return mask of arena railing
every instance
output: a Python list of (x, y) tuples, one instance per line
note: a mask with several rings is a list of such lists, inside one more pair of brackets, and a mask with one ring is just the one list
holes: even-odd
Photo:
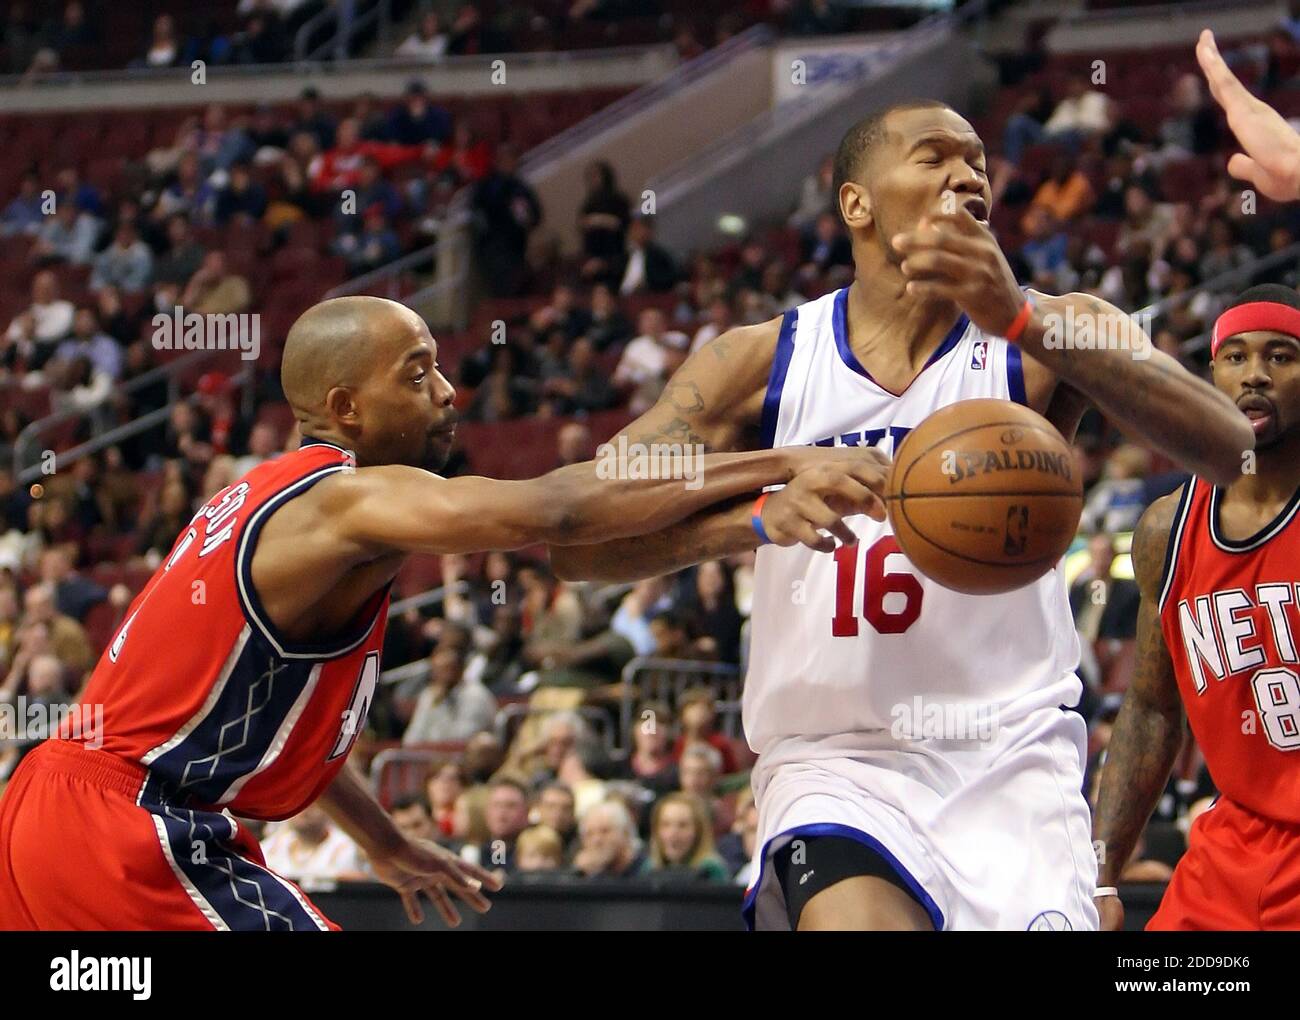
[[(1238, 267), (1217, 275), (1178, 294), (1167, 297), (1144, 307), (1133, 314), (1140, 320), (1155, 323), (1203, 293), (1218, 294), (1232, 294), (1256, 282), (1261, 275), (1277, 272), (1294, 275), (1300, 267), (1300, 241), (1274, 252), (1260, 256)], [(1181, 343), (1181, 351), (1186, 356), (1195, 354), (1209, 346), (1211, 331), (1207, 330)]]
[[(469, 320), (468, 292), (472, 265), (472, 231), (473, 219), (469, 206), (468, 189), (462, 189), (452, 200), (435, 242), (365, 274), (344, 282), (327, 292), (323, 299), (360, 294), (379, 296), (399, 301), (425, 315), (431, 322), (450, 325), (458, 331), (466, 328)], [(433, 281), (404, 293), (403, 280), (408, 274), (416, 271), (427, 264), (433, 265)]]
[[(785, 216), (795, 197), (791, 190), (811, 170), (819, 152), (833, 150), (846, 122), (898, 98), (923, 93), (963, 103), (971, 88), (971, 71), (953, 48), (969, 48), (969, 40), (959, 30), (984, 18), (987, 4), (978, 0), (955, 11), (933, 13), (906, 30), (887, 36), (872, 36), (869, 51), (864, 50), (861, 72), (852, 78), (831, 82), (769, 108), (733, 130), (720, 134), (711, 144), (695, 149), (683, 160), (647, 181), (644, 188), (658, 196), (659, 241), (678, 253), (718, 244), (715, 228), (717, 209), (747, 209), (746, 218), (758, 221)], [(812, 43), (801, 40), (782, 40), (782, 44)]]
[[(180, 378), (183, 373), (193, 370), (207, 359), (229, 353), (228, 351), (200, 350), (189, 352), (116, 387), (115, 394), (129, 394), (165, 380), (168, 400), (162, 407), (101, 433), (65, 451), (54, 451), (56, 465), (60, 471), (78, 460), (147, 430), (167, 420), (174, 405), (181, 399), (191, 399), (180, 395)], [(38, 480), (45, 472), (42, 465), (48, 448), (40, 446), (41, 439), (59, 427), (78, 420), (92, 421), (103, 404), (90, 408), (71, 408), (55, 412), (31, 423), (20, 432), (14, 443), (13, 472), (20, 485)], [(251, 363), (245, 361), (240, 371), (230, 377), (231, 384), (240, 387), (244, 410), (251, 410), (252, 388), (254, 373)]]
[[(339, 5), (331, 4), (303, 24), (294, 35), (294, 59), (300, 62), (321, 59), (332, 52), (336, 59), (348, 59), (348, 46), (357, 33), (377, 23), (377, 31), (380, 47), (387, 47), (393, 22), (390, 0), (379, 0), (367, 10), (356, 16), (345, 26), (339, 26)], [(335, 23), (334, 31), (323, 43), (309, 53), (307, 52), (312, 36), (331, 21)]]
[(576, 124), (543, 141), (522, 156), (519, 165), (521, 175), (529, 178), (556, 160), (570, 158), (577, 148), (615, 125), (623, 126), (631, 119), (650, 107), (673, 95), (744, 53), (768, 45), (777, 37), (770, 27), (760, 24), (751, 27), (700, 55), (679, 65), (670, 73), (629, 93)]
[(639, 656), (628, 662), (622, 672), (623, 689), (620, 706), (620, 750), (630, 750), (634, 711), (637, 704), (649, 700), (663, 700), (675, 705), (679, 697), (688, 687), (707, 682), (720, 694), (719, 701), (724, 704), (737, 704), (740, 698), (742, 678), (739, 668), (733, 664), (707, 660), (689, 660)]

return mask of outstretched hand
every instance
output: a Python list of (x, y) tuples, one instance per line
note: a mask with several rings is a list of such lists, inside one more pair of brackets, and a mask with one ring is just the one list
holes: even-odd
[(481, 890), (498, 891), (502, 885), (501, 879), (491, 872), (461, 859), (446, 849), (428, 840), (408, 840), (389, 856), (371, 859), (372, 870), (377, 878), (397, 891), (412, 924), (421, 924), (424, 914), (420, 899), (421, 893), (432, 901), (447, 925), (453, 927), (460, 925), (460, 914), (450, 900), (449, 894), (453, 895), (478, 913), (485, 913), (492, 906)]
[(1226, 168), (1233, 177), (1248, 182), (1268, 197), (1282, 202), (1300, 199), (1300, 136), (1277, 111), (1250, 93), (1226, 64), (1219, 52), (1212, 32), (1206, 28), (1201, 34), (1196, 49), (1196, 55), (1212, 94), (1224, 111), (1229, 125), (1243, 151), (1232, 155)]

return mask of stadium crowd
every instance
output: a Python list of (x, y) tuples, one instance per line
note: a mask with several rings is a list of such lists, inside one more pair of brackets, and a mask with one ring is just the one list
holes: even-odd
[[(337, 251), (357, 269), (390, 259), (401, 249), (390, 224), (432, 215), (457, 187), (470, 186), (486, 229), (477, 251), (481, 270), (506, 296), (531, 295), (527, 310), (508, 319), (508, 344), (481, 344), (461, 359), (455, 375), (466, 420), (489, 423), (565, 417), (554, 462), (586, 459), (595, 447), (586, 416), (615, 408), (634, 415), (650, 406), (683, 358), (735, 324), (759, 322), (852, 280), (852, 250), (832, 206), (829, 156), (809, 170), (786, 221), (684, 261), (663, 248), (607, 164), (592, 164), (579, 217), (581, 254), (540, 268), (526, 261), (527, 234), (544, 213), (512, 170), (513, 152), (487, 153), (418, 88), (390, 111), (364, 106), (337, 123), (309, 93), (288, 122), (261, 111), (247, 124), (226, 124), (218, 107), (183, 132), (174, 150), (151, 153), (139, 191), (112, 197), (62, 173), (56, 214), (41, 211), (39, 182), (28, 179), (0, 213), (0, 233), (35, 235), (31, 304), (0, 337), (1, 369), (22, 385), (52, 385), (58, 406), (102, 408), (101, 427), (169, 404), (166, 390), (116, 391), (152, 364), (141, 326), (153, 308), (244, 310), (251, 284), (196, 238), (196, 227), (241, 218), (278, 230), (333, 216), (338, 189), (351, 185), (366, 195), (361, 219), (335, 222)], [(735, 693), (745, 654), (754, 555), (741, 555), (626, 587), (561, 583), (538, 552), (443, 558), (439, 575), (447, 595), (428, 609), (402, 609), (390, 621), (383, 666), (398, 671), (376, 697), (360, 759), (376, 757), (378, 786), (402, 827), (511, 873), (625, 877), (653, 873), (684, 880), (746, 883), (756, 824)], [(1296, 210), (1252, 202), (1223, 171), (1224, 129), (1195, 76), (1180, 77), (1154, 130), (1135, 123), (1105, 91), (1073, 78), (1055, 95), (1027, 88), (988, 144), (997, 233), (1020, 280), (1048, 291), (1087, 290), (1131, 312), (1164, 302), (1151, 330), (1155, 346), (1203, 371), (1203, 334), (1240, 283), (1222, 274), (1297, 243)], [(134, 593), (126, 582), (99, 583), (94, 567), (105, 560), (154, 569), (199, 504), (259, 462), (296, 447), (297, 434), (242, 406), (224, 377), (210, 375), (192, 399), (172, 403), (165, 427), (79, 460), (31, 492), (0, 466), (0, 699), (72, 700), (99, 653), (86, 624), (98, 611), (109, 634)], [(1091, 733), (1090, 787), (1132, 667), (1136, 596), (1126, 558), (1128, 537), (1143, 508), (1186, 476), (1119, 435), (1093, 411), (1074, 442), (1087, 496), (1081, 535), (1065, 566), (1084, 654), (1082, 705)], [(364, 877), (367, 863), (315, 808), (267, 833), (268, 864), (307, 881)], [(1214, 793), (1190, 740), (1129, 878), (1167, 878), (1189, 822)], [(92, 299), (75, 307), (59, 294), (53, 263), (90, 265)], [(33, 741), (0, 740), (0, 783)], [(12, 442), (24, 422), (14, 407), (0, 416), (0, 441)], [(274, 196), (254, 182), (249, 166), (270, 166), (281, 183)], [(1265, 76), (1292, 42), (1274, 35), (1261, 66)], [(278, 401), (273, 377), (258, 382), (259, 410)], [(466, 450), (451, 471), (466, 471), (474, 452)]]

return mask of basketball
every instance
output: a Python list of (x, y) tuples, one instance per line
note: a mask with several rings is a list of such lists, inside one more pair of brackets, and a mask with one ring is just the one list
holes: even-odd
[(1082, 507), (1082, 487), (1070, 446), (1046, 419), (1020, 404), (994, 399), (976, 399), (957, 402), (934, 413), (908, 434), (897, 454), (888, 485), (886, 502), (890, 521), (901, 550), (921, 572), (944, 587), (967, 594), (996, 594), (1019, 588), (1042, 576), (1060, 560), (1077, 530)]

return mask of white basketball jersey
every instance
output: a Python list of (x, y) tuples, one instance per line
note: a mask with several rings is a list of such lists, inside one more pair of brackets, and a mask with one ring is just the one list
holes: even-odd
[[(859, 515), (846, 520), (860, 540), (831, 554), (795, 547), (763, 546), (757, 553), (749, 667), (743, 694), (743, 721), (750, 745), (761, 754), (783, 739), (889, 732), (897, 739), (922, 739), (940, 709), (963, 719), (993, 718), (1002, 726), (1038, 708), (1077, 704), (1082, 689), (1076, 674), (1079, 646), (1059, 566), (1029, 586), (1001, 595), (971, 596), (950, 591), (920, 575), (900, 551), (889, 524)], [(783, 319), (761, 419), (766, 445), (880, 446), (891, 458), (907, 433), (941, 407), (970, 398), (997, 398), (1025, 402), (1020, 349), (1001, 338), (986, 336), (963, 315), (907, 390), (895, 395), (873, 380), (854, 355), (847, 339), (847, 287), (792, 309)]]

